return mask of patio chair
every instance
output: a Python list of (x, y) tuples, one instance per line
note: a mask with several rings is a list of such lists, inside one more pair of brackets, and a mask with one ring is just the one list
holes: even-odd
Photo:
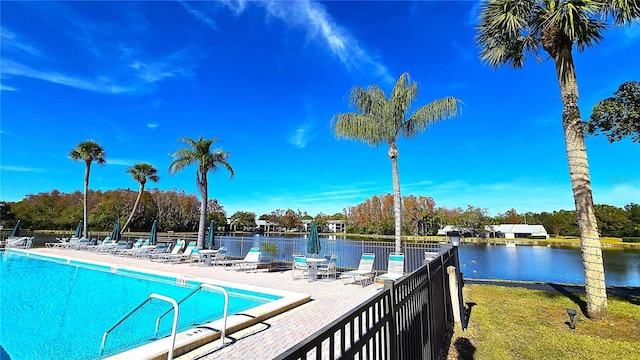
[(374, 281), (379, 280), (390, 280), (395, 281), (403, 276), (404, 276), (404, 263), (405, 257), (403, 253), (396, 252), (392, 252), (389, 256), (388, 261), (387, 273), (381, 274), (376, 276)]
[(301, 275), (297, 278), (304, 278), (306, 275), (308, 278), (309, 272), (309, 267), (306, 260), (306, 257), (301, 255), (293, 254), (294, 260), (292, 264), (292, 277), (294, 280), (297, 279), (296, 275), (296, 271), (300, 271)]
[(333, 277), (335, 280), (337, 277), (337, 255), (331, 255), (329, 259), (328, 263), (319, 265), (317, 271), (317, 276), (320, 277), (324, 276), (327, 278), (334, 276)]
[(257, 269), (257, 265), (260, 259), (261, 252), (258, 247), (252, 247), (247, 254), (244, 259), (240, 260), (228, 260), (224, 262), (225, 266), (225, 270), (229, 270), (234, 268), (237, 270), (244, 270)]
[(365, 285), (365, 281), (369, 280), (373, 282), (376, 272), (373, 268), (375, 258), (375, 254), (371, 253), (364, 253), (361, 257), (359, 265), (357, 270), (348, 271), (341, 274), (341, 277), (346, 285), (348, 279), (353, 279), (353, 283), (358, 282), (363, 286)]
[(227, 248), (222, 246), (219, 249), (218, 253), (216, 253), (212, 260), (213, 266), (221, 264), (226, 260), (227, 254)]

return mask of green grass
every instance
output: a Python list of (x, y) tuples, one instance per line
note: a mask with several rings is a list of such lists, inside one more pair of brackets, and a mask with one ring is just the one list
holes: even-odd
[[(609, 297), (607, 317), (601, 320), (593, 320), (586, 318), (581, 309), (585, 307), (585, 294), (570, 294), (485, 285), (467, 285), (464, 289), (464, 303), (476, 303), (471, 308), (468, 330), (464, 332), (456, 325), (447, 359), (589, 359), (600, 360), (615, 359), (640, 360), (640, 299), (634, 298), (628, 300)], [(567, 308), (577, 309), (578, 313), (576, 317), (576, 329), (571, 331), (566, 323), (568, 321)]]

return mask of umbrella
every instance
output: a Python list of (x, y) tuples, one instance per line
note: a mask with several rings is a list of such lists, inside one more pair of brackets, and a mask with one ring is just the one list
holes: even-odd
[(82, 224), (83, 224), (82, 220), (80, 220), (78, 225), (73, 236), (75, 238), (80, 238), (82, 234)]
[(154, 220), (149, 236), (149, 244), (152, 245), (156, 245), (157, 243), (157, 227), (156, 220)]
[(307, 253), (314, 254), (319, 254), (321, 249), (321, 245), (319, 240), (316, 222), (317, 221), (313, 220), (310, 225), (310, 230), (308, 239), (307, 244)]
[(20, 229), (20, 220), (18, 220), (13, 229), (9, 237), (12, 238), (19, 237)]
[(117, 241), (121, 240), (121, 236), (120, 229), (121, 231), (119, 219), (115, 224), (113, 229), (110, 235), (110, 239), (113, 240)]
[(214, 222), (213, 219), (210, 223), (209, 230), (206, 243), (206, 247), (210, 249), (213, 249), (214, 245)]

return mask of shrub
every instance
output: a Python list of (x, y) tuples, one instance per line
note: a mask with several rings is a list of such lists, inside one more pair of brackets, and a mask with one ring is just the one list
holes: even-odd
[(548, 238), (544, 235), (532, 235), (527, 238), (531, 239), (546, 239)]
[(640, 237), (623, 237), (622, 240), (622, 242), (635, 243), (640, 243)]

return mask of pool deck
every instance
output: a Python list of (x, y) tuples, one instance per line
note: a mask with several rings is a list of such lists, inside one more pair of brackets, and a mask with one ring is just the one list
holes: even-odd
[(220, 339), (175, 358), (180, 360), (193, 359), (213, 359), (246, 360), (250, 359), (263, 360), (272, 359), (308, 337), (358, 305), (375, 295), (381, 289), (373, 285), (362, 287), (356, 284), (344, 285), (342, 280), (322, 280), (311, 282), (305, 279), (292, 280), (291, 271), (269, 272), (248, 272), (228, 271), (219, 266), (209, 266), (183, 263), (179, 264), (158, 263), (143, 259), (135, 259), (91, 252), (65, 249), (37, 248), (30, 252), (61, 256), (112, 264), (120, 266), (128, 266), (189, 276), (193, 276), (301, 293), (311, 295), (311, 301), (245, 329), (227, 335), (226, 346), (220, 349)]

